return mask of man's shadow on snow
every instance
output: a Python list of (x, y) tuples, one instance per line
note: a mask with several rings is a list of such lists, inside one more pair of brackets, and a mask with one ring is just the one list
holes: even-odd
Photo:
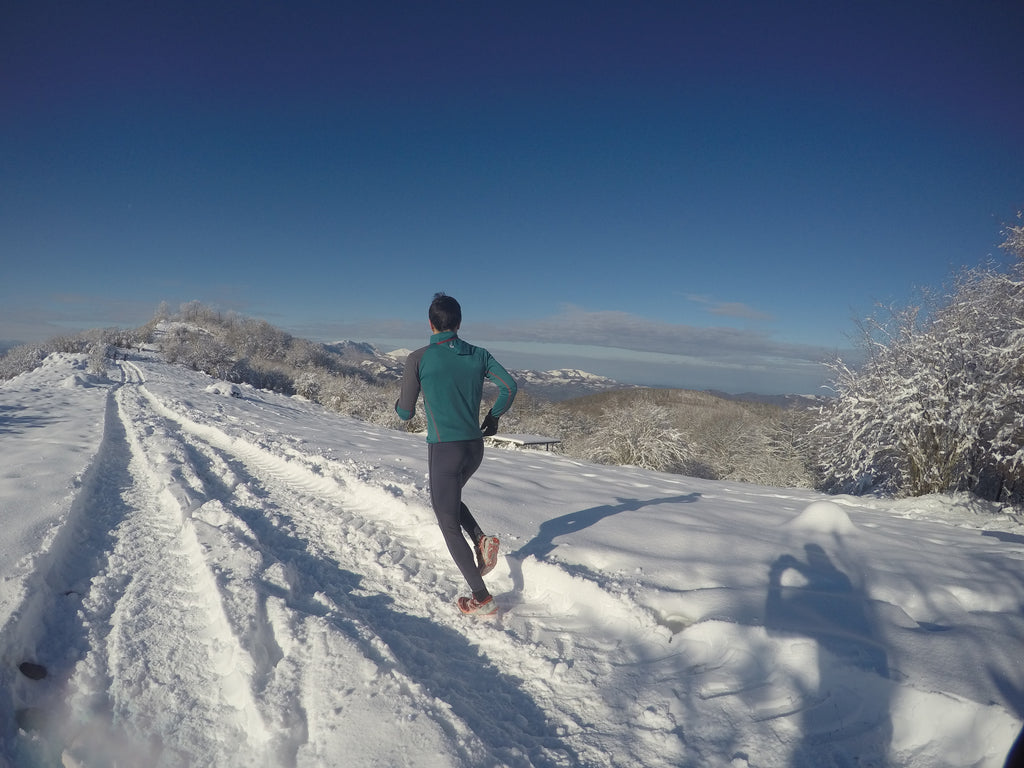
[[(846, 665), (889, 679), (890, 673), (885, 647), (875, 638), (877, 633), (871, 617), (871, 604), (866, 594), (855, 586), (849, 577), (835, 566), (823, 548), (814, 542), (805, 545), (806, 563), (789, 554), (777, 558), (770, 568), (764, 623), (768, 635), (812, 638), (817, 643), (819, 670), (817, 689), (801, 691), (808, 706), (803, 710), (802, 743), (793, 756), (795, 766), (812, 766), (815, 754), (826, 748), (825, 742), (841, 742), (845, 736), (854, 740), (870, 730), (874, 735), (868, 738), (880, 765), (886, 765), (892, 726), (887, 707), (881, 707), (882, 714), (872, 722), (859, 719), (855, 710), (852, 722), (845, 722), (841, 715), (836, 723), (827, 712), (842, 709)], [(798, 574), (800, 585), (785, 585), (783, 577), (789, 570)], [(872, 689), (879, 691), (887, 689), (881, 685)], [(834, 697), (832, 706), (824, 702)]]
[(701, 494), (694, 492), (689, 494), (651, 499), (617, 499), (618, 504), (597, 506), (569, 513), (543, 522), (534, 538), (514, 552), (509, 553), (507, 557), (514, 586), (512, 594), (521, 595), (524, 588), (524, 580), (522, 570), (522, 562), (531, 555), (540, 560), (546, 559), (558, 546), (554, 540), (559, 537), (571, 535), (587, 528), (611, 516), (626, 512), (637, 511), (645, 507), (668, 503), (692, 503), (700, 500)]

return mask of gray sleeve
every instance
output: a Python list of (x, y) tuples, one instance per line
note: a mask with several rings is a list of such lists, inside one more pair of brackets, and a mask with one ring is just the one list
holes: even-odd
[(410, 420), (415, 414), (415, 408), (417, 399), (420, 393), (419, 364), (424, 351), (422, 348), (408, 355), (406, 362), (401, 385), (400, 395), (395, 405), (395, 411), (402, 420)]

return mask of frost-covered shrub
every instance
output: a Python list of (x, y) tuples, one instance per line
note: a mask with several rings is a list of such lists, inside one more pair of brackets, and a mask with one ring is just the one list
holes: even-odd
[(699, 444), (699, 452), (707, 477), (782, 487), (812, 487), (814, 483), (811, 454), (806, 435), (811, 426), (805, 422), (808, 412), (800, 409), (790, 409), (766, 415), (749, 412), (742, 418), (734, 418), (717, 434), (726, 436), (726, 440), (716, 439), (702, 440)]
[(293, 338), (288, 334), (276, 328), (265, 321), (245, 318), (233, 318), (224, 323), (224, 339), (226, 344), (235, 350), (240, 356), (265, 361), (283, 361)]
[[(1018, 259), (1024, 260), (1024, 225), (1019, 225), (1015, 226), (1008, 226), (1003, 232), (1005, 239), (999, 247), (1017, 256)], [(1024, 212), (1018, 212), (1017, 217), (1018, 220), (1024, 220)]]
[(87, 352), (91, 342), (83, 335), (77, 335), (75, 336), (56, 336), (46, 342), (45, 347), (48, 353), (56, 353), (79, 354)]
[[(555, 450), (569, 456), (608, 463), (627, 463), (711, 479), (726, 479), (790, 487), (813, 487), (813, 449), (808, 438), (813, 413), (808, 409), (783, 409), (778, 406), (724, 399), (713, 394), (687, 390), (627, 389), (556, 403), (530, 397), (529, 392), (520, 392), (511, 411), (501, 419), (502, 432), (540, 434), (561, 440)], [(638, 453), (655, 459), (637, 458)], [(665, 457), (667, 448), (675, 454)]]
[(836, 398), (817, 424), (823, 486), (833, 491), (862, 492), (871, 489), (907, 496), (969, 489), (987, 498), (1018, 500), (1024, 492), (1024, 288), (1022, 260), (1011, 274), (1002, 274), (991, 267), (968, 270), (960, 274), (948, 296), (938, 301), (925, 317), (917, 307), (894, 313), (888, 322), (865, 323), (863, 341), (867, 361), (856, 370), (837, 360), (832, 367)]
[(648, 400), (639, 400), (630, 409), (618, 408), (606, 411), (597, 432), (590, 437), (587, 443), (587, 458), (599, 463), (635, 466), (666, 472), (684, 472), (693, 461), (693, 456), (681, 433), (672, 426), (668, 410)]
[(43, 347), (36, 345), (21, 345), (12, 348), (0, 358), (0, 380), (5, 380), (13, 378), (25, 372), (33, 370), (41, 365), (47, 354)]
[(702, 468), (696, 473), (701, 477), (753, 481), (747, 469), (753, 466), (755, 456), (766, 447), (761, 435), (764, 419), (741, 408), (723, 408), (703, 407), (690, 410), (688, 422), (682, 426), (693, 445), (699, 445)]
[(294, 382), (289, 372), (267, 362), (244, 359), (234, 363), (224, 376), (218, 376), (232, 382), (249, 384), (255, 388), (292, 396), (296, 393)]
[(90, 347), (87, 371), (95, 376), (106, 377), (108, 362), (113, 353), (113, 348), (108, 344), (101, 342), (97, 342)]
[(308, 370), (300, 373), (296, 376), (294, 383), (296, 394), (309, 400), (316, 403), (321, 403), (324, 389), (323, 376), (317, 372)]
[[(761, 484), (785, 487), (813, 487), (815, 483), (814, 471), (816, 448), (811, 438), (816, 413), (807, 408), (791, 408), (783, 411), (769, 423), (765, 431), (765, 456), (758, 479), (753, 481)], [(755, 460), (752, 465), (758, 466)]]
[(230, 347), (208, 332), (199, 329), (180, 327), (164, 338), (161, 348), (165, 358), (170, 362), (176, 362), (219, 378), (228, 378), (236, 364), (236, 355)]

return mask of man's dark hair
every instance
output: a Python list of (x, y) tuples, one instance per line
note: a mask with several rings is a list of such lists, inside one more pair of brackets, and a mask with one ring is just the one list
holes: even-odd
[(434, 297), (429, 309), (428, 316), (431, 324), (437, 332), (456, 331), (461, 326), (462, 314), (458, 301), (442, 292), (437, 292)]

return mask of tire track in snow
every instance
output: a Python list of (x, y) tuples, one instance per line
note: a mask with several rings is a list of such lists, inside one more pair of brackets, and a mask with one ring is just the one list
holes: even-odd
[[(13, 746), (5, 751), (24, 764), (59, 763), (64, 743), (72, 738), (71, 712), (63, 698), (77, 663), (89, 648), (89, 626), (82, 610), (83, 597), (89, 592), (91, 581), (104, 569), (115, 540), (114, 531), (132, 511), (120, 496), (120, 489), (130, 485), (126, 437), (118, 415), (113, 390), (107, 396), (103, 434), (91, 463), (81, 478), (80, 485), (66, 517), (45, 553), (36, 560), (26, 597), (2, 639), (6, 654), (18, 661), (27, 658), (47, 671), (43, 679), (30, 681), (19, 675), (11, 686), (11, 717), (4, 717), (4, 738)], [(18, 735), (19, 726), (30, 738)], [(121, 586), (111, 583), (113, 593)]]
[[(188, 765), (261, 765), (263, 727), (249, 695), (244, 656), (232, 642), (216, 603), (207, 599), (212, 586), (196, 541), (168, 481), (150, 465), (123, 381), (108, 394), (103, 437), (65, 522), (40, 567), (42, 588), (29, 596), (14, 635), (48, 673), (44, 680), (15, 694), (19, 722), (30, 738), (16, 737), (12, 753), (26, 764), (106, 765), (111, 764)], [(147, 423), (147, 441), (159, 437), (159, 427)]]
[[(193, 765), (264, 765), (268, 735), (251, 691), (252, 662), (231, 631), (217, 596), (216, 580), (208, 567), (187, 510), (189, 499), (187, 486), (177, 475), (181, 463), (174, 442), (161, 421), (147, 417), (135, 388), (125, 385), (116, 394), (118, 412), (126, 436), (132, 485), (122, 493), (132, 512), (116, 530), (117, 535), (106, 571), (97, 581), (85, 607), (93, 604), (103, 613), (109, 612), (109, 632), (104, 638), (96, 632), (81, 672), (84, 678), (105, 667), (112, 717), (132, 734), (159, 742), (161, 755), (165, 751)], [(112, 603), (103, 583), (109, 579), (123, 586)]]

